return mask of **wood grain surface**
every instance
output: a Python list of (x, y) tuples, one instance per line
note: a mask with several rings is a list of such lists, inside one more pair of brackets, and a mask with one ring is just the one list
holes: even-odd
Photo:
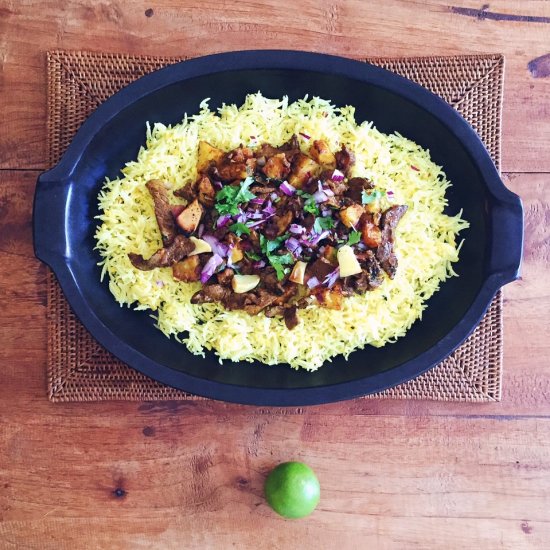
[[(0, 548), (91, 548), (473, 548), (548, 548), (550, 537), (550, 286), (548, 279), (550, 249), (550, 1), (499, 1), (488, 4), (466, 0), (436, 1), (309, 1), (265, 0), (234, 2), (66, 0), (62, 1), (0, 0), (0, 294), (3, 298), (0, 313)], [(193, 55), (248, 48), (293, 48), (347, 55), (388, 56), (503, 52), (506, 56), (503, 149), (504, 180), (525, 202), (526, 241), (522, 279), (505, 289), (505, 334), (503, 402), (484, 405), (401, 401), (363, 400), (303, 409), (267, 409), (206, 402), (51, 404), (46, 399), (45, 267), (34, 259), (31, 232), (32, 197), (38, 172), (46, 167), (45, 51), (52, 48), (101, 50), (160, 55)], [(281, 460), (301, 459), (317, 470), (323, 493), (318, 510), (308, 519), (288, 522), (273, 515), (261, 497), (266, 472)]]

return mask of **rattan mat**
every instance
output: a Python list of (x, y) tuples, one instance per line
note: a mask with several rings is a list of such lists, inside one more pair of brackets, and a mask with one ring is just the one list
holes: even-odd
[[(119, 361), (97, 343), (78, 321), (65, 300), (53, 274), (48, 273), (48, 394), (52, 401), (147, 400), (180, 400), (201, 398), (164, 386), (141, 374)], [(47, 54), (48, 88), (48, 131), (50, 164), (56, 163), (79, 127), (97, 106), (118, 90), (142, 75), (184, 58), (165, 58), (116, 54), (53, 51)], [(499, 168), (500, 162), (500, 135), (504, 58), (499, 55), (386, 59), (378, 58), (368, 60), (417, 82), (441, 96), (469, 121), (481, 137)], [(501, 391), (502, 345), (502, 300), (499, 292), (477, 329), (465, 343), (440, 365), (414, 380), (370, 397), (486, 402), (499, 400)]]

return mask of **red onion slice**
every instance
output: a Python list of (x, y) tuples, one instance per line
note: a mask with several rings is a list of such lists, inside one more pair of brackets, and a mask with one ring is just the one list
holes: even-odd
[(290, 196), (294, 195), (296, 193), (296, 189), (286, 181), (283, 181), (280, 186), (279, 188), (285, 195)]
[(231, 219), (231, 216), (227, 214), (223, 215), (222, 215), (217, 219), (216, 226), (220, 228), (223, 227), (224, 227), (228, 224)]
[(260, 211), (250, 211), (246, 212), (246, 219), (258, 220), (266, 218), (265, 217), (265, 215)]
[(239, 209), (239, 214), (235, 217), (235, 221), (238, 223), (245, 223), (248, 219), (248, 217), (246, 213), (241, 209)]
[(289, 232), (296, 235), (301, 235), (305, 233), (306, 232), (306, 228), (305, 227), (295, 223), (292, 223), (289, 228)]
[(323, 282), (328, 288), (332, 288), (340, 276), (340, 270), (338, 266), (337, 268), (326, 276)]
[(200, 278), (202, 283), (205, 284), (212, 276), (217, 268), (223, 263), (223, 259), (217, 254), (214, 254), (208, 261), (205, 265), (201, 272), (201, 276)]
[(264, 219), (261, 219), (253, 223), (247, 225), (251, 229), (253, 229), (264, 223), (274, 215), (270, 215)]
[(324, 191), (325, 190), (319, 190), (313, 194), (313, 198), (317, 204), (319, 204), (327, 201), (329, 199)]
[(307, 283), (308, 288), (312, 289), (319, 285), (320, 283), (317, 277), (312, 277), (307, 281), (306, 285)]
[(333, 181), (337, 182), (344, 181), (342, 180), (346, 177), (345, 176), (340, 170), (336, 169), (335, 169), (330, 179)]
[(311, 239), (310, 238), (310, 243), (311, 245), (315, 245), (325, 238), (330, 234), (330, 231), (326, 230), (320, 234), (315, 236)]
[(271, 200), (270, 200), (262, 211), (264, 213), (268, 215), (272, 215), (276, 213), (276, 209), (275, 208), (272, 204)]
[(228, 252), (228, 246), (220, 242), (215, 236), (211, 235), (203, 235), (202, 239), (208, 243), (211, 247), (214, 254), (219, 256), (223, 258), (227, 256)]
[(285, 246), (294, 256), (298, 256), (301, 255), (302, 251), (302, 246), (300, 245), (300, 241), (294, 237), (289, 237), (285, 242)]

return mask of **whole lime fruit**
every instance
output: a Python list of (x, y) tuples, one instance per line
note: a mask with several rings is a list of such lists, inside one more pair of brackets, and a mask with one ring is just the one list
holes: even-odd
[(320, 498), (320, 484), (313, 470), (304, 463), (293, 461), (280, 464), (271, 471), (266, 480), (264, 488), (267, 501), (274, 511), (284, 517), (294, 519), (308, 516), (316, 507)]

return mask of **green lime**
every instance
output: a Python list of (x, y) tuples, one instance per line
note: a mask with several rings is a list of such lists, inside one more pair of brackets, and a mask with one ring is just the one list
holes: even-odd
[(301, 518), (310, 514), (316, 507), (320, 498), (320, 484), (313, 470), (305, 464), (300, 462), (285, 462), (274, 468), (266, 479), (264, 488), (267, 501), (272, 508), (280, 515), (287, 518)]

